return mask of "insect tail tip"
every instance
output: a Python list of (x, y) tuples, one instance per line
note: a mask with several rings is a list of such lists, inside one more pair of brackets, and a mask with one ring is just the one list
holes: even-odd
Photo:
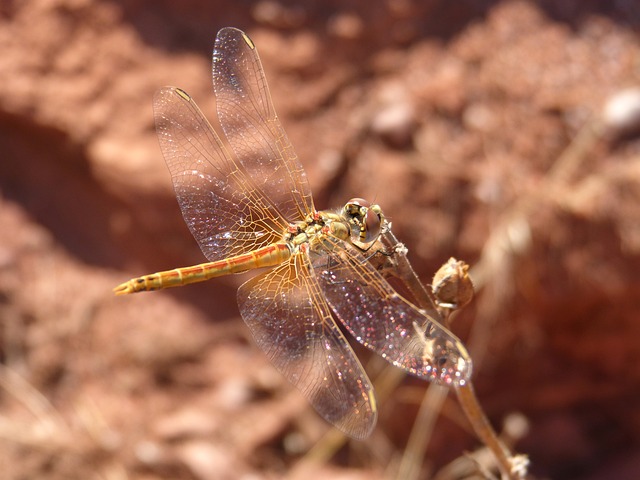
[(119, 285), (114, 288), (113, 289), (114, 294), (117, 295), (124, 295), (128, 294), (133, 293), (133, 291), (130, 286), (128, 281)]

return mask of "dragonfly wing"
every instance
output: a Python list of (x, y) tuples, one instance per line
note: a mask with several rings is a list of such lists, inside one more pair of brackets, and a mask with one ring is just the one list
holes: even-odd
[(306, 174), (278, 118), (272, 103), (264, 72), (255, 45), (242, 31), (234, 28), (224, 28), (218, 32), (215, 43), (212, 72), (218, 115), (226, 137), (240, 162), (249, 175), (284, 218), (290, 221), (302, 220), (308, 214), (314, 211), (310, 188)]
[(442, 384), (462, 384), (470, 378), (472, 368), (471, 360), (464, 346), (454, 335), (434, 319), (399, 295), (381, 275), (354, 246), (340, 240), (326, 239), (325, 243), (312, 254), (312, 265), (315, 276), (326, 299), (336, 315), (358, 341), (381, 355), (393, 364), (417, 376)]
[(255, 185), (234, 161), (213, 129), (193, 100), (183, 91), (174, 87), (164, 87), (154, 95), (154, 114), (156, 126), (162, 152), (171, 174), (176, 194), (185, 221), (208, 260), (213, 261), (248, 252), (280, 240), (288, 224), (278, 213)]
[(290, 261), (243, 284), (238, 291), (238, 302), (241, 315), (251, 330), (256, 342), (264, 351), (277, 369), (305, 395), (319, 414), (342, 431), (356, 438), (364, 438), (368, 436), (375, 424), (377, 416), (372, 386), (356, 356), (332, 318), (328, 305), (322, 298), (318, 285), (308, 273), (307, 256), (295, 255)]

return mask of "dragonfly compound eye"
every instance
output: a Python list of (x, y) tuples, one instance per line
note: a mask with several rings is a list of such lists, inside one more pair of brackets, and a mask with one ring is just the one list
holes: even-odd
[(382, 220), (380, 208), (361, 198), (352, 198), (345, 206), (343, 210), (344, 214), (347, 218), (352, 227), (351, 238), (355, 241), (361, 243), (369, 243), (377, 239), (380, 233)]
[(373, 208), (367, 208), (367, 212), (364, 221), (365, 238), (360, 240), (366, 243), (370, 242), (374, 240), (379, 236), (381, 228), (381, 218), (380, 213)]
[(363, 207), (367, 208), (371, 206), (371, 203), (364, 199), (357, 197), (349, 200), (346, 205), (345, 209), (348, 207), (352, 207), (356, 208)]

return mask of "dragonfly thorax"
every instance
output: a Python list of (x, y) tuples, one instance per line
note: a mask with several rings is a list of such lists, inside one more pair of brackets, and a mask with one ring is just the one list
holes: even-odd
[(310, 215), (303, 221), (293, 223), (289, 225), (288, 231), (283, 240), (288, 243), (293, 250), (297, 249), (301, 246), (309, 243), (316, 239), (323, 230), (327, 231), (327, 229), (333, 219), (325, 212), (316, 212), (312, 215)]
[[(360, 226), (350, 221), (350, 218), (346, 217), (343, 212), (337, 213), (326, 211), (320, 211), (308, 216), (304, 221), (290, 224), (288, 231), (283, 240), (288, 244), (293, 252), (301, 248), (307, 248), (303, 245), (310, 245), (313, 250), (329, 238), (350, 242), (360, 237)], [(359, 248), (363, 248), (360, 244), (356, 244)]]
[(324, 238), (331, 237), (352, 243), (361, 250), (366, 251), (375, 242), (386, 227), (387, 223), (378, 205), (373, 205), (361, 198), (353, 198), (347, 202), (343, 208), (337, 213), (325, 211), (320, 211), (307, 216), (304, 221), (293, 223), (289, 226), (288, 232), (284, 239), (294, 250), (307, 243), (322, 242)]

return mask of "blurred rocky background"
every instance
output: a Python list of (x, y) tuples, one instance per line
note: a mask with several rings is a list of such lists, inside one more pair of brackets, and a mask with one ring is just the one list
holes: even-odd
[[(154, 132), (151, 100), (155, 90), (170, 83), (188, 91), (214, 123), (215, 103), (211, 88), (210, 59), (215, 33), (225, 25), (244, 29), (258, 46), (278, 113), (308, 173), (318, 208), (332, 208), (357, 195), (381, 204), (425, 284), (450, 255), (468, 261), (477, 287), (477, 299), (458, 316), (453, 330), (468, 344), (475, 360), (474, 384), (488, 416), (499, 431), (509, 414), (519, 412), (529, 425), (514, 447), (531, 457), (533, 478), (580, 479), (640, 478), (640, 7), (632, 0), (501, 1), (474, 0), (292, 1), (1, 0), (0, 7), (0, 477), (4, 479), (149, 479), (396, 478), (427, 385), (408, 377), (380, 402), (380, 422), (371, 439), (330, 448), (322, 436), (329, 428), (267, 362), (239, 317), (234, 295), (243, 275), (172, 291), (115, 299), (110, 288), (130, 277), (205, 260), (182, 220)], [(422, 478), (430, 478), (455, 459), (482, 446), (470, 431), (454, 395), (448, 397), (423, 457), (413, 459)], [(362, 348), (356, 349), (374, 379), (382, 364)]]

